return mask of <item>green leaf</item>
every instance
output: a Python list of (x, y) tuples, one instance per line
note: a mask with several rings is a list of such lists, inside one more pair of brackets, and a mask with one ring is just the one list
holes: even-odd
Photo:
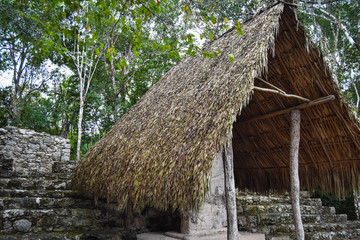
[(208, 57), (208, 52), (207, 51), (203, 51), (202, 54), (204, 58)]
[(187, 53), (189, 56), (192, 52), (194, 46), (195, 45), (191, 44), (188, 49), (187, 52)]
[(192, 44), (193, 42), (192, 35), (191, 34), (187, 34), (187, 38), (190, 43)]
[(159, 43), (154, 42), (152, 46), (153, 50), (153, 51), (157, 51), (159, 47), (158, 44)]
[(238, 34), (243, 35), (244, 34), (242, 30), (242, 24), (241, 23), (237, 21), (236, 24), (236, 29), (238, 33)]
[(209, 37), (212, 42), (214, 40), (213, 33), (211, 32), (209, 32)]
[(160, 49), (162, 53), (163, 52), (165, 51), (165, 46), (164, 45), (160, 45)]
[(234, 60), (234, 55), (233, 54), (229, 54), (229, 58), (230, 62), (234, 62), (235, 58)]
[(97, 47), (95, 50), (95, 54), (100, 57), (101, 53), (100, 55), (100, 51)]
[(216, 19), (212, 14), (210, 18), (212, 23), (215, 24), (216, 23)]
[(171, 46), (169, 44), (167, 45), (166, 46), (167, 51), (170, 51), (171, 50)]
[(113, 1), (111, 7), (112, 9), (116, 9), (115, 8), (117, 4), (117, 1)]
[(118, 63), (116, 66), (119, 71), (121, 69), (121, 65)]
[(127, 63), (125, 59), (121, 59), (119, 62), (121, 66), (126, 67), (127, 65)]
[[(139, 31), (142, 27), (142, 20), (138, 18), (136, 20), (135, 18), (137, 29), (139, 29)], [(139, 34), (138, 34), (139, 36), (141, 35)]]
[(135, 51), (134, 54), (136, 58), (139, 58), (139, 54), (138, 51)]

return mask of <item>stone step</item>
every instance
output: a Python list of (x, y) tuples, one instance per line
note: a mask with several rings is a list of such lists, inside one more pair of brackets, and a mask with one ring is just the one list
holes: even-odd
[(5, 198), (0, 198), (0, 210), (13, 209), (43, 209), (66, 208), (94, 208), (95, 206), (92, 200), (87, 199), (75, 198), (59, 198), (37, 197), (10, 198), (9, 197)]
[[(275, 205), (244, 205), (246, 206), (237, 205), (237, 209), (238, 215), (254, 215), (258, 214), (275, 213), (292, 213), (292, 206), (289, 204), (279, 204)], [(300, 207), (302, 215), (303, 214), (319, 214), (317, 215), (326, 214), (331, 215), (336, 213), (334, 207), (320, 206), (305, 205), (301, 205)]]
[[(66, 160), (68, 161), (52, 161), (52, 172), (57, 173), (72, 173), (75, 167), (77, 166), (78, 162), (76, 161), (70, 160)], [(3, 159), (0, 163), (0, 170), (7, 171), (11, 171), (13, 168), (13, 161), (10, 159)], [(24, 173), (18, 172), (20, 174), (29, 174), (29, 171), (28, 173)], [(41, 174), (40, 172), (36, 172), (36, 174)]]
[[(350, 228), (350, 230), (355, 229), (360, 229), (360, 221), (352, 221), (354, 222), (347, 221), (349, 222), (339, 223), (334, 223), (304, 224), (304, 229), (305, 233), (309, 235), (314, 234), (318, 232), (340, 232), (344, 231), (347, 232)], [(267, 235), (278, 235), (290, 233), (294, 233), (295, 231), (295, 226), (292, 224), (278, 224), (276, 225), (261, 227), (254, 228), (249, 231), (254, 232), (258, 232), (263, 233)]]
[[(29, 232), (50, 232), (65, 231), (88, 230), (93, 230), (99, 227), (97, 220), (101, 218), (101, 211), (96, 209), (89, 209), (75, 208), (73, 209), (38, 209), (34, 210), (26, 209), (8, 209), (2, 211), (2, 223), (3, 221), (1, 232), (4, 233), (13, 233), (18, 231)], [(28, 226), (29, 229), (23, 230), (24, 226)]]
[(99, 231), (89, 231), (83, 232), (85, 231), (64, 232), (42, 233), (15, 234), (0, 234), (0, 239), (5, 240), (25, 240), (23, 239), (30, 240), (136, 240), (136, 236), (134, 232), (130, 232), (121, 228), (105, 228)]
[[(278, 199), (285, 198), (289, 199), (290, 197), (289, 193), (285, 192), (286, 193), (265, 193), (261, 194), (261, 193), (250, 192), (238, 191), (237, 193), (236, 191), (236, 196), (248, 197), (249, 198), (263, 197), (280, 198)], [(300, 195), (299, 193), (300, 198), (310, 198), (310, 193), (307, 191), (300, 191)]]
[(356, 240), (360, 239), (360, 229), (349, 229), (344, 231), (330, 232), (317, 232), (312, 234), (308, 234), (309, 238), (313, 240), (338, 240), (349, 239)]
[[(292, 213), (267, 213), (263, 214), (254, 215), (250, 216), (238, 215), (238, 220), (239, 228), (246, 228), (256, 226), (263, 226), (281, 224), (293, 224), (293, 217)], [(347, 222), (347, 214), (327, 215), (307, 214), (303, 214), (302, 217), (303, 223), (325, 223), (329, 222), (333, 223), (338, 222)]]
[(39, 197), (58, 198), (67, 197), (82, 198), (80, 194), (75, 191), (71, 190), (31, 190), (11, 189), (0, 189), (0, 197), (6, 197), (4, 198), (11, 197), (16, 198), (35, 197)]
[[(202, 235), (203, 234), (197, 235), (193, 235), (183, 234), (175, 232), (164, 232), (166, 233), (158, 232), (150, 232), (137, 234), (137, 239), (140, 240), (177, 240), (181, 239), (192, 240), (226, 240), (227, 238), (227, 233), (222, 231), (223, 232), (219, 232), (210, 234)], [(243, 232), (239, 232), (238, 239), (241, 240), (265, 240), (265, 235), (263, 234), (255, 233)]]
[[(250, 196), (239, 197), (239, 195), (236, 199), (237, 205), (268, 205), (287, 204), (291, 204), (291, 200), (289, 197), (279, 196), (255, 196), (248, 197)], [(300, 198), (300, 203), (301, 205), (322, 206), (322, 204), (321, 199), (317, 198)]]
[(24, 177), (20, 177), (18, 178), (0, 178), (0, 188), (7, 189), (12, 189), (33, 190), (56, 190), (63, 189), (61, 190), (70, 189), (71, 181), (68, 179), (49, 179), (44, 177), (30, 178)]
[(11, 170), (0, 170), (0, 179), (3, 178), (15, 179), (18, 178), (27, 178), (31, 179), (42, 178), (49, 180), (62, 179), (67, 180), (71, 179), (72, 173), (73, 172), (56, 172), (44, 173), (24, 172), (15, 172)]

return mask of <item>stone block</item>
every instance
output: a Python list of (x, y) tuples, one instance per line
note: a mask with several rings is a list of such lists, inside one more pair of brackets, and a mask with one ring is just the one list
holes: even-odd
[(14, 219), (18, 217), (23, 216), (25, 213), (25, 211), (21, 209), (10, 209), (8, 210), (4, 210), (2, 215), (3, 217), (3, 219)]
[(181, 221), (180, 232), (186, 234), (195, 235), (201, 232), (212, 231), (216, 231), (216, 229), (222, 229), (227, 226), (227, 220), (225, 200), (224, 191), (225, 188), (224, 183), (224, 172), (222, 156), (221, 152), (215, 156), (212, 168), (212, 176), (210, 182), (210, 192), (206, 194), (205, 200), (199, 211), (195, 212), (190, 212), (186, 213), (181, 216)]
[(13, 228), (18, 231), (21, 232), (29, 232), (31, 229), (32, 225), (30, 221), (26, 219), (19, 219), (21, 220), (16, 220), (13, 224)]
[(7, 230), (12, 229), (12, 225), (11, 221), (5, 221), (3, 224), (3, 229)]
[(58, 151), (53, 153), (52, 152), (52, 157), (54, 161), (56, 161), (60, 159), (61, 155), (62, 154)]
[(9, 132), (5, 129), (3, 128), (0, 128), (0, 135), (5, 135), (5, 134)]

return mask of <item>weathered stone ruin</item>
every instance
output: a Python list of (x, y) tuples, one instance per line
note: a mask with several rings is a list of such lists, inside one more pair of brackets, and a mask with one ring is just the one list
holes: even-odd
[[(182, 236), (191, 236), (201, 235), (207, 231), (219, 232), (224, 230), (226, 226), (226, 216), (223, 191), (223, 173), (222, 160), (220, 154), (214, 162), (212, 172), (211, 191), (207, 196), (203, 207), (197, 214), (183, 216), (180, 228), (180, 219), (170, 213), (162, 213), (153, 209), (148, 209), (140, 213), (133, 212), (131, 230), (124, 229), (124, 215), (117, 211), (116, 205), (107, 203), (101, 199), (96, 207), (93, 200), (84, 198), (71, 188), (70, 177), (77, 162), (69, 160), (70, 154), (70, 145), (69, 140), (43, 133), (11, 127), (0, 128), (0, 239), (8, 240), (27, 239), (31, 240), (40, 239), (53, 240), (58, 239), (79, 240), (94, 239), (100, 240), (111, 239), (136, 239), (136, 233), (155, 231), (160, 231), (182, 232)], [(237, 195), (238, 220), (239, 230), (254, 233), (262, 233), (266, 235), (266, 239), (294, 239), (294, 226), (292, 222), (291, 204), (288, 196), (270, 195), (266, 196), (242, 192)], [(322, 206), (320, 199), (311, 199), (303, 192), (301, 199), (301, 208), (306, 235), (311, 239), (360, 239), (360, 221), (347, 221), (347, 216), (343, 214), (336, 214), (334, 208)]]
[[(0, 128), (0, 239), (131, 239), (135, 239), (135, 234), (123, 228), (123, 216), (117, 211), (114, 205), (100, 201), (96, 208), (93, 201), (82, 197), (72, 190), (70, 178), (76, 162), (69, 160), (70, 154), (70, 143), (67, 139), (43, 133), (38, 133), (31, 130), (20, 129), (13, 127)], [(135, 215), (133, 219), (134, 229), (141, 231), (152, 217), (158, 217), (157, 212), (152, 212), (146, 215)]]

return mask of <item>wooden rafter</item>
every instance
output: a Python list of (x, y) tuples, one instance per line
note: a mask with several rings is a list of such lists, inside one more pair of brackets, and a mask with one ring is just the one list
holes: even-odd
[(296, 95), (292, 94), (289, 94), (284, 91), (276, 89), (263, 88), (255, 86), (252, 88), (259, 91), (267, 92), (276, 93), (281, 95), (285, 97), (291, 98), (295, 98), (305, 101), (309, 102), (310, 101), (312, 100)]
[(331, 96), (328, 96), (321, 98), (302, 104), (292, 107), (269, 113), (260, 115), (246, 119), (242, 121), (239, 122), (242, 123), (266, 119), (272, 117), (273, 117), (291, 112), (293, 110), (300, 110), (311, 107), (317, 105), (326, 103), (335, 99), (335, 96), (333, 95), (329, 95)]

